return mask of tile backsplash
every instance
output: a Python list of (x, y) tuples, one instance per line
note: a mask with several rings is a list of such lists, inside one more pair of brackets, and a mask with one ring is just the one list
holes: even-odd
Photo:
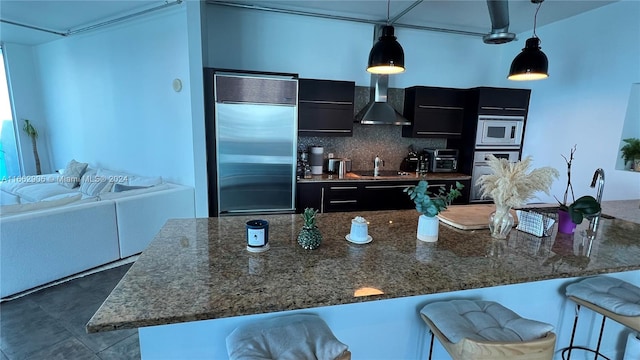
[[(424, 148), (446, 148), (446, 140), (437, 138), (432, 139), (426, 138), (402, 138), (402, 126), (388, 125), (362, 125), (355, 122), (352, 137), (298, 137), (298, 151), (305, 149), (311, 146), (323, 146), (325, 159), (328, 153), (333, 153), (335, 158), (350, 158), (352, 162), (352, 170), (373, 170), (373, 161), (376, 155), (384, 160), (383, 170), (399, 170), (403, 158), (407, 155), (410, 144), (417, 150)], [(366, 106), (373, 97), (373, 88), (356, 86), (354, 110), (356, 114)], [(388, 93), (388, 103), (402, 114), (404, 101), (404, 89), (389, 88)]]

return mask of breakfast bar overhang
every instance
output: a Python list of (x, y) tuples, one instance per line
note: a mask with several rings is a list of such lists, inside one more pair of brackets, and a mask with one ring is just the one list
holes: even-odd
[[(304, 250), (295, 241), (303, 222), (299, 215), (268, 215), (259, 217), (269, 221), (269, 250), (260, 254), (246, 251), (245, 222), (256, 217), (229, 217), (169, 220), (89, 322), (86, 330), (93, 332), (139, 327), (142, 359), (177, 358), (226, 358), (225, 337), (237, 326), (259, 319), (297, 312), (316, 313), (325, 320), (338, 339), (348, 345), (354, 359), (424, 358), (428, 334), (417, 312), (424, 304), (438, 299), (469, 298), (496, 301), (525, 317), (553, 324), (558, 337), (557, 349), (568, 345), (575, 306), (564, 297), (564, 288), (576, 278), (602, 274), (640, 285), (640, 224), (606, 216), (601, 218), (595, 238), (585, 235), (586, 221), (571, 235), (553, 233), (551, 237), (539, 238), (514, 229), (506, 241), (492, 240), (488, 230), (463, 231), (441, 223), (438, 243), (426, 243), (416, 239), (417, 212), (413, 210), (351, 213), (330, 213), (318, 215), (318, 226), (323, 236), (322, 246), (315, 250)], [(358, 214), (368, 221), (372, 243), (352, 244), (345, 239), (352, 219)], [(608, 323), (607, 338), (602, 348), (615, 352), (626, 330), (614, 323)], [(577, 341), (588, 343), (596, 341), (588, 325), (577, 332)]]

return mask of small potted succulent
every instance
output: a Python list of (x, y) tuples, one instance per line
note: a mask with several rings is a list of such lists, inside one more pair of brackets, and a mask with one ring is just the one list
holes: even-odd
[[(555, 197), (559, 204), (558, 217), (558, 232), (570, 234), (574, 232), (576, 225), (581, 223), (585, 217), (593, 217), (599, 215), (602, 207), (594, 197), (587, 195), (581, 197), (576, 200), (571, 182), (571, 168), (576, 146), (574, 145), (570, 152), (569, 158), (562, 156), (565, 160), (567, 167), (567, 184), (562, 201)], [(571, 195), (572, 203), (568, 204), (569, 198), (569, 192)]]
[(623, 140), (626, 144), (620, 149), (621, 153), (621, 157), (625, 163), (625, 168), (631, 162), (631, 168), (635, 171), (640, 171), (640, 139), (636, 138), (628, 138)]
[(316, 224), (316, 217), (318, 210), (311, 208), (305, 208), (304, 212), (301, 215), (304, 222), (303, 227), (300, 232), (297, 239), (298, 244), (305, 249), (313, 250), (319, 247), (322, 241), (322, 235), (319, 230)]
[(434, 193), (429, 191), (428, 181), (422, 180), (417, 185), (407, 187), (402, 191), (406, 192), (416, 205), (416, 210), (421, 214), (419, 218), (417, 233), (417, 239), (428, 242), (435, 242), (438, 238), (438, 229), (439, 221), (436, 216), (442, 211), (446, 209), (454, 199), (460, 196), (463, 185), (457, 181), (454, 188), (453, 184), (448, 191), (442, 186), (438, 188), (438, 192)]

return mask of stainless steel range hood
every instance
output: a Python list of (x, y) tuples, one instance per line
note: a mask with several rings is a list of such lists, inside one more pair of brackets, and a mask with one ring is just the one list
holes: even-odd
[(374, 100), (365, 106), (355, 117), (355, 121), (362, 124), (373, 125), (410, 125), (411, 123), (395, 110), (391, 105), (387, 103), (388, 89), (388, 75), (373, 75), (371, 80), (375, 82), (375, 91)]

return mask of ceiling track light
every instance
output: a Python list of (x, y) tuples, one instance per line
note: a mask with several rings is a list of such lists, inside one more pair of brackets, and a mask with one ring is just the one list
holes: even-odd
[(387, 9), (387, 24), (382, 27), (382, 33), (378, 40), (371, 49), (369, 56), (367, 71), (374, 74), (397, 74), (405, 71), (404, 62), (404, 51), (394, 35), (394, 28), (390, 24), (389, 18), (390, 8), (390, 0), (388, 0)]
[(540, 44), (540, 39), (537, 37), (536, 30), (537, 15), (542, 3), (545, 0), (531, 0), (531, 2), (538, 5), (534, 16), (533, 37), (526, 40), (525, 46), (522, 50), (522, 52), (515, 57), (511, 65), (508, 77), (509, 80), (521, 81), (536, 80), (544, 79), (548, 77), (548, 60), (546, 55), (541, 51)]

